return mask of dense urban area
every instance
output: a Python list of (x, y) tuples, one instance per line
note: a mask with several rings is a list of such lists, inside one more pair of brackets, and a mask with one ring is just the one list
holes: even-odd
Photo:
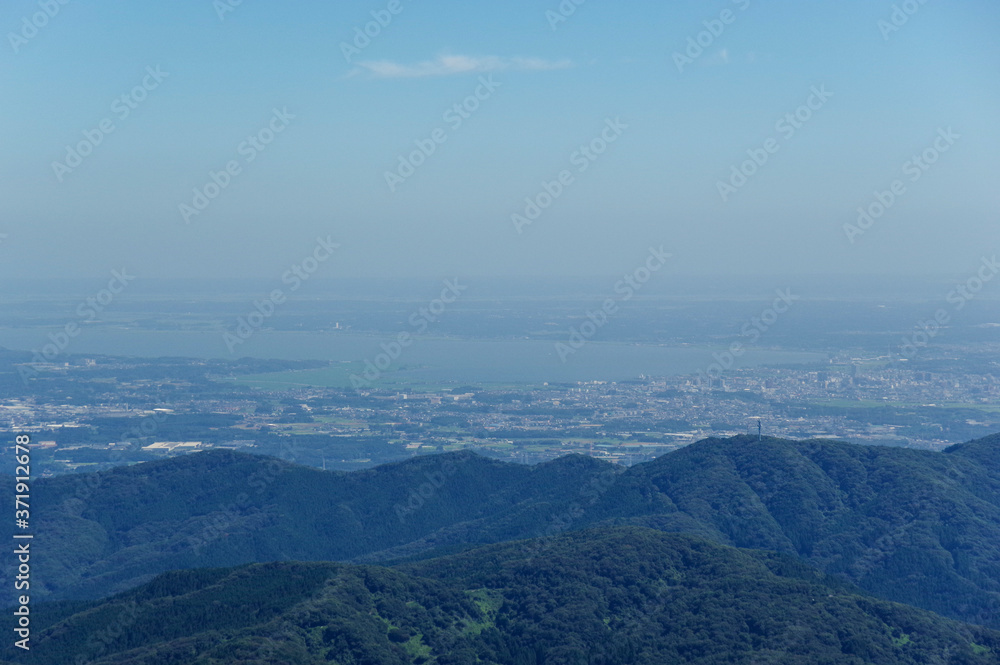
[(938, 363), (934, 372), (885, 357), (832, 357), (827, 365), (745, 369), (707, 375), (644, 377), (629, 381), (511, 386), (458, 385), (430, 391), (404, 386), (386, 386), (363, 390), (289, 385), (282, 389), (251, 378), (308, 371), (329, 363), (249, 360), (234, 362), (181, 359), (136, 360), (106, 357), (74, 358), (61, 364), (33, 365), (26, 379), (18, 354), (5, 352), (10, 367), (21, 367), (21, 379), (0, 402), (0, 424), (6, 432), (32, 433), (36, 468), (49, 475), (140, 461), (214, 448), (241, 449), (329, 469), (353, 469), (420, 454), (469, 448), (488, 456), (529, 463), (578, 452), (629, 466), (707, 437), (749, 433), (790, 438), (830, 438), (860, 443), (938, 449), (1000, 430), (1000, 382), (994, 373), (968, 371)]

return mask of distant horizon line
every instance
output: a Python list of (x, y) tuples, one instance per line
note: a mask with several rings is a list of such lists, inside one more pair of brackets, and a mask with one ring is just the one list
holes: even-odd
[[(308, 281), (314, 284), (333, 284), (347, 282), (381, 282), (436, 281), (455, 278), (471, 280), (501, 282), (505, 281), (526, 282), (539, 280), (553, 282), (611, 280), (621, 279), (618, 273), (591, 275), (551, 275), (539, 274), (517, 275), (479, 275), (440, 273), (434, 274), (384, 276), (364, 276), (314, 277)], [(926, 281), (935, 280), (949, 280), (969, 276), (959, 272), (937, 273), (749, 273), (688, 272), (684, 273), (670, 273), (666, 276), (671, 279), (706, 279), (718, 281), (753, 279), (844, 279), (849, 280), (874, 279), (890, 279), (894, 280), (917, 279)], [(161, 277), (144, 277), (140, 280), (145, 283), (181, 282), (185, 283), (212, 282), (274, 282), (274, 276), (207, 276)], [(1, 283), (12, 284), (26, 284), (76, 282), (82, 279), (99, 279), (104, 273), (54, 277), (24, 277), (4, 278)]]

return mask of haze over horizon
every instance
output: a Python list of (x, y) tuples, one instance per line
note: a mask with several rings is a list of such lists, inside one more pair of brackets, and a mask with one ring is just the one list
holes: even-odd
[[(566, 17), (557, 2), (503, 4), (375, 2), (355, 6), (186, 0), (165, 6), (67, 2), (33, 31), (29, 26), (40, 4), (18, 0), (0, 10), (6, 45), (0, 51), (0, 88), (8, 92), (0, 111), (0, 198), (0, 279), (96, 279), (126, 265), (141, 278), (273, 278), (311, 253), (319, 237), (341, 244), (317, 277), (500, 276), (601, 276), (633, 271), (652, 247), (666, 247), (674, 274), (974, 274), (982, 258), (995, 253), (1000, 100), (1000, 7), (989, 2), (904, 3), (913, 14), (893, 17), (894, 3), (853, 1), (810, 6), (808, 16), (793, 2), (583, 3)], [(880, 196), (888, 210), (858, 234), (844, 228), (858, 222), (858, 206), (878, 210)], [(212, 192), (213, 174), (222, 187), (202, 210), (194, 190)], [(423, 145), (426, 154), (412, 173), (399, 165)], [(544, 204), (546, 191), (555, 199), (532, 220), (526, 197)], [(927, 151), (935, 163), (915, 166), (911, 160)], [(588, 155), (579, 148), (592, 142), (604, 151)], [(733, 168), (754, 172), (741, 183)]]
[(0, 488), (8, 494), (9, 551), (0, 564), (9, 622), (0, 665), (325, 663), (399, 665), (681, 664), (996, 665), (1000, 662), (1000, 214), (1000, 4), (983, 0), (704, 1), (323, 2), (8, 0), (0, 15), (0, 407)]

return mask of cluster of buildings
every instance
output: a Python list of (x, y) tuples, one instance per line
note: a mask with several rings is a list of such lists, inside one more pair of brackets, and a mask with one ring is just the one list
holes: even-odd
[[(82, 404), (51, 403), (39, 398), (0, 399), (0, 429), (21, 433), (39, 432), (38, 441), (59, 462), (61, 450), (114, 448), (119, 442), (81, 436), (94, 422), (182, 414), (228, 415), (231, 424), (199, 440), (161, 440), (155, 429), (138, 440), (147, 455), (175, 455), (213, 447), (254, 449), (261, 433), (278, 436), (321, 435), (329, 438), (329, 458), (349, 462), (338, 454), (337, 443), (359, 437), (377, 437), (402, 456), (467, 448), (514, 461), (532, 462), (577, 452), (625, 464), (641, 462), (704, 438), (757, 432), (758, 424), (765, 435), (786, 438), (833, 438), (863, 443), (936, 449), (1000, 430), (1000, 380), (994, 374), (919, 370), (878, 358), (844, 358), (822, 368), (762, 368), (734, 370), (707, 383), (696, 376), (644, 377), (634, 381), (528, 385), (518, 388), (465, 387), (421, 393), (379, 389), (356, 393), (320, 388), (296, 388), (285, 391), (233, 390), (208, 395), (176, 385), (169, 392), (145, 380), (115, 385), (117, 401)], [(171, 395), (169, 402), (149, 407), (152, 395)]]

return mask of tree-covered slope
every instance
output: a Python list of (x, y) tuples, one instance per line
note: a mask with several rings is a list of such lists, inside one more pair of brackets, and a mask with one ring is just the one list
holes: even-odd
[(697, 538), (639, 528), (604, 528), (555, 536), (539, 548), (529, 541), (503, 543), (392, 569), (340, 564), (283, 562), (234, 568), (172, 572), (107, 600), (36, 610), (36, 640), (30, 658), (8, 651), (5, 657), (42, 665), (71, 663), (80, 657), (97, 665), (292, 663), (548, 665), (585, 663), (622, 664), (896, 665), (924, 663), (979, 665), (995, 663), (1000, 650), (1000, 633), (950, 621), (921, 610), (863, 596), (786, 556), (731, 548)]
[(166, 570), (282, 560), (347, 560), (398, 547), (400, 555), (434, 548), (438, 532), (451, 534), (441, 542), (477, 543), (518, 538), (544, 526), (546, 518), (571, 503), (581, 484), (599, 481), (606, 487), (621, 470), (609, 464), (576, 455), (533, 467), (498, 462), (469, 453), (437, 455), (350, 473), (321, 471), (272, 459), (223, 451), (212, 451), (90, 474), (42, 479), (35, 482), (34, 526), (48, 543), (36, 554), (38, 598), (93, 598), (132, 586)]
[(220, 450), (89, 475), (39, 480), (36, 490), (36, 528), (50, 544), (38, 552), (36, 597), (90, 599), (130, 587), (166, 570), (282, 560), (333, 560), (373, 563), (411, 559), (487, 543), (554, 535), (595, 525), (634, 525), (704, 536), (724, 544), (789, 553), (828, 573), (838, 575), (883, 598), (911, 604), (965, 621), (1000, 628), (1000, 436), (963, 444), (944, 453), (854, 445), (828, 441), (790, 441), (739, 437), (703, 441), (627, 470), (577, 455), (532, 467), (497, 462), (466, 453), (429, 456), (353, 473), (328, 472)]
[(841, 575), (879, 596), (929, 609), (967, 621), (997, 626), (1000, 607), (1000, 466), (994, 463), (998, 438), (970, 443), (944, 454), (896, 448), (870, 447), (825, 441), (788, 441), (739, 437), (723, 440), (706, 440), (631, 470), (603, 497), (593, 517), (689, 532), (694, 521), (702, 533), (725, 544), (793, 553), (826, 572)]

